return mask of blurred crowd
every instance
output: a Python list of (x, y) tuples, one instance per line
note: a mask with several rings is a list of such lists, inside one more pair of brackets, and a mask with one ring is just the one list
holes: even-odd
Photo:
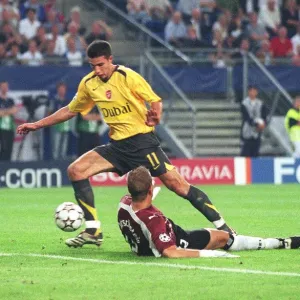
[[(235, 7), (228, 5), (230, 1), (223, 1), (224, 5), (220, 5), (221, 1), (211, 0), (110, 0), (115, 4), (128, 13), (129, 17), (142, 24), (166, 41), (181, 49), (193, 49), (195, 54), (197, 49), (215, 49), (210, 58), (215, 67), (223, 67), (228, 58), (242, 59), (244, 53), (252, 51), (266, 66), (281, 60), (300, 67), (300, 32), (299, 3), (295, 0), (239, 0)], [(88, 29), (82, 21), (80, 6), (74, 6), (70, 11), (67, 18), (56, 6), (56, 0), (0, 0), (0, 64), (26, 64), (34, 66), (45, 64), (65, 63), (74, 66), (81, 66), (85, 58), (85, 50), (88, 44), (97, 39), (109, 40), (113, 34), (111, 28), (102, 20), (94, 21)]]
[[(49, 91), (48, 96), (42, 93), (34, 95), (30, 94), (22, 96), (22, 105), (11, 92), (9, 88), (9, 82), (0, 79), (0, 161), (18, 160), (23, 159), (28, 160), (28, 156), (32, 159), (41, 159), (43, 151), (45, 159), (64, 159), (73, 157), (77, 157), (101, 144), (102, 132), (102, 118), (96, 106), (85, 117), (80, 114), (71, 120), (60, 123), (44, 130), (42, 135), (35, 133), (31, 135), (27, 135), (15, 140), (16, 125), (23, 121), (31, 122), (49, 115), (55, 112), (68, 104), (70, 100), (67, 95), (68, 86), (64, 81), (57, 82), (55, 91)], [(27, 150), (22, 148), (26, 144)], [(44, 150), (41, 149), (44, 142)], [(25, 142), (29, 137), (29, 142)]]
[(230, 9), (223, 7), (215, 0), (126, 0), (126, 11), (131, 18), (143, 24), (162, 38), (176, 47), (184, 49), (189, 48), (215, 48), (215, 54), (211, 58), (216, 67), (223, 67), (226, 56), (232, 58), (241, 58), (245, 52), (252, 51), (266, 66), (279, 60), (288, 61), (300, 67), (300, 39), (299, 4), (296, 0), (238, 0), (238, 5), (234, 8), (229, 5), (231, 1), (226, 4)]
[(112, 30), (103, 20), (97, 20), (92, 23), (91, 28), (86, 28), (81, 19), (81, 7), (75, 6), (70, 10), (68, 18), (60, 11), (56, 7), (56, 0), (48, 0), (44, 1), (34, 0), (0, 0), (0, 64), (4, 65), (23, 64), (34, 66), (45, 64), (59, 64), (64, 63), (73, 66), (82, 66), (85, 56), (85, 50), (88, 44), (97, 39), (109, 40), (112, 35)]

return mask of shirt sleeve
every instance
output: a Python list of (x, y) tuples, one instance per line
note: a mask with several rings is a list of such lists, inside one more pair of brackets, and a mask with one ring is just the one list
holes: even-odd
[(175, 245), (176, 247), (176, 240), (175, 235), (173, 231), (173, 229), (168, 230), (164, 219), (158, 216), (153, 218), (150, 221), (147, 225), (147, 227), (151, 234), (151, 240), (158, 252), (162, 254), (164, 250), (170, 247)]
[(23, 20), (21, 20), (19, 24), (19, 33), (22, 35), (24, 35), (25, 31), (26, 33), (26, 28), (25, 28)]
[(129, 88), (132, 92), (134, 94), (145, 101), (149, 102), (149, 103), (162, 101), (161, 100), (161, 98), (154, 92), (149, 84), (142, 76), (137, 73), (133, 71), (127, 73), (127, 79), (126, 77), (127, 83)]
[(68, 106), (70, 111), (76, 113), (80, 112), (83, 116), (84, 115), (88, 114), (95, 104), (94, 102), (89, 95), (86, 89), (85, 83), (85, 79), (82, 79), (82, 80), (79, 85), (78, 90), (73, 99), (69, 104)]

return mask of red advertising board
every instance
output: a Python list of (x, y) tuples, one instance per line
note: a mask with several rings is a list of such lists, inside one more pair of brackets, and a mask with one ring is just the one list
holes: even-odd
[[(200, 158), (198, 159), (178, 159), (172, 160), (173, 165), (177, 168), (178, 172), (191, 184), (234, 184), (235, 180), (234, 175), (234, 158)], [(91, 178), (91, 184), (95, 186), (107, 186), (126, 185), (126, 175), (120, 177), (115, 173), (103, 173), (96, 175)], [(159, 184), (159, 180), (156, 180), (156, 183)]]

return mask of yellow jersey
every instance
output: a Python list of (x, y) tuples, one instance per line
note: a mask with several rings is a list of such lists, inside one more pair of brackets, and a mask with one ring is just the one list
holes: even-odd
[(161, 101), (161, 98), (155, 94), (151, 87), (143, 77), (131, 69), (123, 66), (116, 66), (115, 70), (112, 74), (108, 81), (104, 82), (96, 75), (92, 72), (83, 78), (80, 83), (76, 94), (68, 106), (71, 112), (78, 112), (85, 116), (96, 104), (100, 110), (104, 120), (110, 128), (109, 135), (113, 140), (119, 140), (133, 136), (137, 134), (146, 133), (154, 131), (154, 127), (150, 127), (145, 124), (147, 108), (145, 101), (149, 103)]
[(295, 108), (290, 108), (285, 117), (285, 127), (290, 137), (290, 140), (293, 142), (300, 141), (300, 127), (298, 124), (298, 123), (300, 120), (300, 110)]

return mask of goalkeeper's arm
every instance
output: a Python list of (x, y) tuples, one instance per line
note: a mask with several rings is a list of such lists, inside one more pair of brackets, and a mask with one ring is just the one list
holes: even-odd
[(238, 256), (227, 253), (227, 252), (215, 250), (204, 250), (188, 249), (178, 248), (175, 246), (171, 246), (163, 251), (163, 253), (162, 253), (164, 257), (173, 258), (185, 258), (190, 257), (188, 258), (211, 257), (222, 257), (233, 258), (238, 257)]

